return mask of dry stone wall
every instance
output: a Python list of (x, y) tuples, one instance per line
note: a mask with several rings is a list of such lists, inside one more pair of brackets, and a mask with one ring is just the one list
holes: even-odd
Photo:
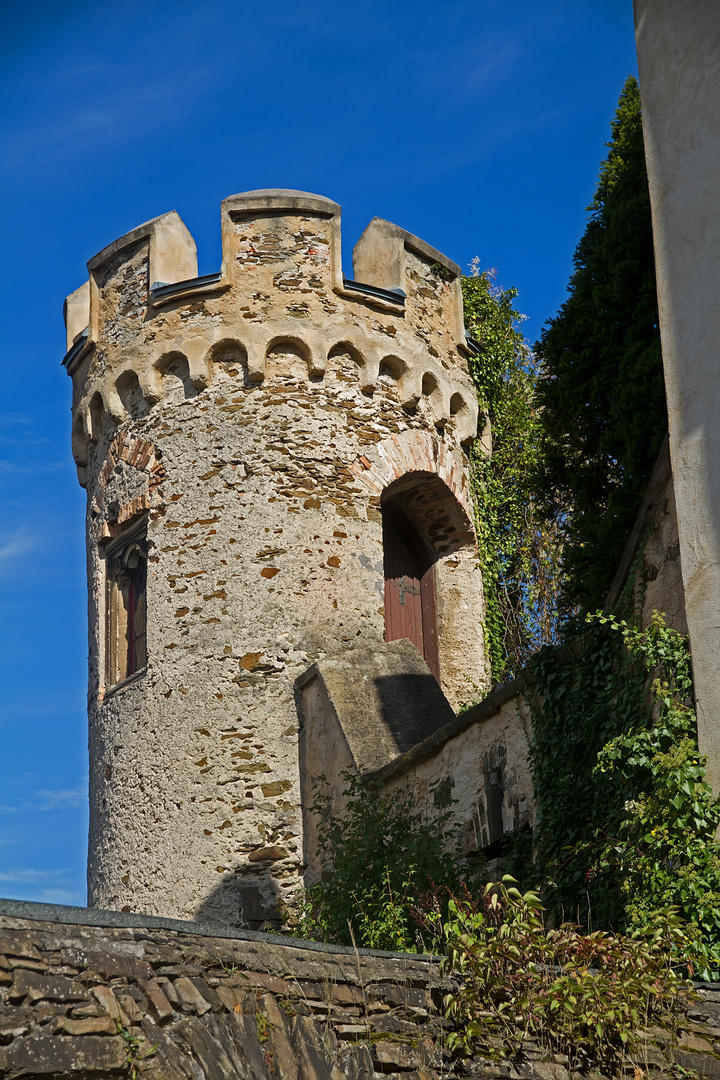
[[(165, 215), (123, 237), (89, 261), (90, 281), (66, 301), (69, 352), (64, 363), (73, 381), (73, 447), (79, 475), (88, 492), (90, 830), (89, 903), (109, 908), (215, 919), (231, 926), (281, 926), (303, 871), (295, 678), (314, 661), (347, 648), (381, 646), (384, 637), (381, 499), (397, 485), (423, 509), (437, 560), (439, 647), (443, 689), (453, 704), (488, 678), (480, 631), (484, 602), (468, 492), (466, 447), (475, 434), (478, 414), (462, 327), (459, 269), (434, 249), (387, 222), (371, 221), (357, 248), (368, 277), (361, 286), (342, 277), (339, 206), (326, 199), (294, 192), (258, 192), (226, 199), (222, 209), (223, 265), (221, 273), (197, 279), (193, 241), (176, 213)], [(107, 543), (145, 519), (147, 551), (147, 664), (114, 685), (109, 670)], [(391, 252), (373, 271), (372, 255)]]
[[(447, 1052), (440, 999), (447, 988), (433, 957), (346, 950), (259, 934), (215, 930), (161, 918), (145, 920), (113, 913), (0, 901), (0, 927), (0, 1077), (10, 1080), (109, 1080), (123, 1077), (150, 1080), (422, 1080), (486, 1078), (490, 1080), (583, 1080), (583, 1074), (570, 1074), (561, 1055), (544, 1054), (529, 1040), (515, 1061), (459, 1060)], [(720, 1077), (720, 989), (702, 985), (675, 1034), (655, 1026), (645, 1034), (643, 1049), (629, 1069), (637, 1079), (678, 1075), (678, 1066), (701, 1077)]]

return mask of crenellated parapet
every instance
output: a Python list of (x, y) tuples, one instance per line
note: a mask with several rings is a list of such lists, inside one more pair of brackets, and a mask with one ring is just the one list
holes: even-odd
[(425, 423), (441, 432), (450, 443), (465, 444), (476, 436), (478, 408), (466, 360), (472, 349), (464, 333), (459, 267), (420, 239), (381, 219), (372, 219), (354, 249), (354, 280), (344, 277), (341, 259), (340, 207), (329, 199), (296, 191), (266, 190), (231, 196), (221, 207), (223, 256), (221, 272), (198, 278), (195, 243), (179, 216), (173, 211), (136, 228), (101, 251), (88, 263), (89, 280), (65, 302), (68, 352), (64, 362), (73, 381), (73, 452), (83, 484), (92, 446), (129, 419), (140, 419), (158, 406), (197, 396), (229, 371), (240, 376), (245, 391), (290, 373), (311, 387), (334, 379), (333, 356), (350, 355), (358, 389), (370, 400), (379, 388), (394, 394), (406, 413), (423, 412)]

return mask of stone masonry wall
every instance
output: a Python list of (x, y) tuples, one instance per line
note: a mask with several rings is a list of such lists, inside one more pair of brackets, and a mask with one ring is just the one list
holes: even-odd
[[(149, 1080), (426, 1080), (476, 1078), (491, 1080), (571, 1080), (562, 1055), (546, 1055), (529, 1041), (515, 1062), (454, 1059), (443, 1043), (447, 1026), (441, 1015), (442, 979), (432, 957), (354, 951), (250, 933), (221, 937), (198, 926), (159, 919), (143, 921), (129, 916), (0, 900), (0, 928), (0, 1076), (6, 1080), (143, 1078)], [(677, 1075), (677, 1066), (711, 1078), (720, 1077), (720, 990), (701, 986), (676, 1036), (656, 1027), (647, 1032), (641, 1054), (629, 1068), (637, 1079)]]
[[(475, 434), (478, 416), (462, 329), (459, 269), (438, 252), (386, 222), (372, 221), (358, 246), (366, 261), (380, 241), (394, 251), (398, 280), (359, 287), (343, 278), (339, 260), (339, 207), (327, 199), (290, 192), (263, 192), (234, 197), (223, 204), (223, 271), (209, 279), (195, 278), (194, 243), (175, 213), (163, 216), (123, 237), (90, 261), (90, 282), (67, 300), (68, 370), (73, 380), (73, 450), (88, 495), (90, 831), (88, 885), (91, 905), (214, 920), (229, 926), (281, 926), (303, 871), (295, 678), (314, 660), (346, 648), (384, 642), (381, 499), (395, 485), (434, 485), (429, 527), (437, 555), (440, 662), (444, 691), (454, 703), (487, 677), (481, 630), (483, 601), (468, 489), (466, 447)], [(117, 686), (105, 685), (105, 542), (147, 515), (147, 666)]]

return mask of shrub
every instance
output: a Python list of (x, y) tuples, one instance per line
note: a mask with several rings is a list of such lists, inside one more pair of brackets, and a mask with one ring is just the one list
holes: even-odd
[[(476, 873), (461, 856), (458, 833), (451, 825), (452, 811), (446, 806), (416, 808), (410, 784), (393, 790), (389, 797), (383, 797), (380, 785), (364, 782), (358, 776), (344, 772), (346, 806), (343, 814), (335, 814), (329, 786), (323, 781), (317, 790), (312, 809), (320, 823), (318, 840), (323, 878), (309, 889), (301, 929), (302, 935), (329, 942), (400, 951), (417, 951), (424, 948), (420, 935), (421, 925), (414, 910), (421, 895), (431, 888), (448, 895)], [(439, 789), (433, 803), (448, 803)]]
[(672, 969), (667, 958), (682, 936), (677, 917), (658, 921), (653, 933), (642, 938), (618, 937), (600, 932), (584, 935), (572, 924), (545, 931), (541, 901), (535, 892), (520, 893), (513, 878), (506, 876), (500, 885), (486, 885), (481, 902), (451, 900), (445, 921), (439, 909), (426, 917), (445, 953), (444, 972), (456, 977), (456, 987), (444, 999), (446, 1015), (453, 1023), (448, 1046), (464, 1057), (479, 1052), (496, 1059), (515, 1056), (529, 1037), (546, 1050), (567, 1055), (570, 1067), (584, 1070), (594, 1065), (612, 1071), (637, 1048), (640, 1030), (660, 1014), (672, 1014), (690, 988)]

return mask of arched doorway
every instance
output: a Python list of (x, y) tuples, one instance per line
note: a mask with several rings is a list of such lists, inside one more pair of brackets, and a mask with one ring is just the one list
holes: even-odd
[(436, 679), (440, 680), (435, 572), (435, 553), (431, 550), (418, 529), (406, 512), (394, 501), (384, 502), (382, 509), (384, 561), (385, 635), (387, 641), (409, 638), (418, 648)]

